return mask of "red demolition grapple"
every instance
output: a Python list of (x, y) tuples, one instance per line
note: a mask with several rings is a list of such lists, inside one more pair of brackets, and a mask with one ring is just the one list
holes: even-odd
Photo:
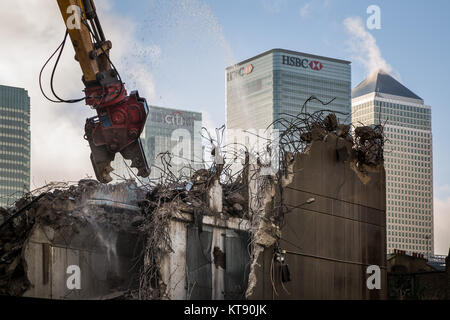
[(124, 84), (120, 82), (116, 82), (105, 86), (94, 86), (85, 88), (86, 104), (95, 108), (97, 112), (97, 116), (87, 119), (85, 127), (85, 139), (88, 140), (91, 150), (91, 160), (95, 173), (96, 177), (100, 182), (105, 183), (112, 181), (110, 174), (114, 169), (111, 166), (111, 161), (113, 161), (117, 152), (120, 152), (124, 159), (131, 160), (131, 167), (137, 168), (138, 172), (137, 175), (143, 177), (148, 177), (150, 173), (150, 169), (145, 156), (140, 138), (139, 138), (144, 128), (149, 111), (147, 104), (146, 99), (139, 96), (138, 91), (133, 91), (128, 97)]

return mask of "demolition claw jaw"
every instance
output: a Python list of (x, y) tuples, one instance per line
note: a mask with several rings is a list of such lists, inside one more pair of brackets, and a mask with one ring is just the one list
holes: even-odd
[[(115, 159), (115, 152), (109, 152), (106, 147), (91, 147), (91, 154), (90, 158), (97, 180), (102, 183), (110, 183), (113, 179), (110, 174), (115, 170), (111, 166), (111, 162)], [(147, 177), (150, 175), (150, 171), (142, 146), (141, 139), (139, 138), (120, 152), (123, 158), (127, 160), (131, 160), (131, 168), (138, 168), (137, 176), (143, 177)]]
[[(91, 160), (96, 177), (101, 183), (108, 183), (113, 180), (110, 174), (114, 169), (111, 167), (111, 163), (115, 158), (115, 154), (119, 152), (125, 160), (131, 160), (131, 167), (137, 169), (137, 175), (141, 177), (149, 177), (150, 171), (144, 152), (141, 141), (139, 137), (142, 131), (146, 121), (148, 113), (148, 107), (145, 99), (140, 97), (137, 91), (133, 91), (129, 96), (126, 96), (126, 90), (122, 88), (123, 95), (121, 99), (110, 99), (114, 101), (101, 101), (104, 103), (96, 109), (98, 115), (92, 118), (86, 119), (85, 132), (85, 137), (89, 143), (91, 151)], [(100, 89), (94, 88), (86, 91), (86, 95), (92, 97)]]

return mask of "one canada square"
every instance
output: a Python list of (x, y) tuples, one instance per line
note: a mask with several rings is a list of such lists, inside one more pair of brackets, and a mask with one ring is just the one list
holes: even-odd
[(386, 183), (387, 250), (390, 254), (396, 249), (405, 251), (409, 253), (433, 254), (433, 184), (431, 107), (424, 104), (424, 100), (403, 85), (384, 71), (379, 71), (374, 73), (356, 87), (352, 93), (352, 123), (357, 124), (371, 125), (380, 123), (385, 124), (385, 135), (386, 139), (384, 157), (385, 157)]

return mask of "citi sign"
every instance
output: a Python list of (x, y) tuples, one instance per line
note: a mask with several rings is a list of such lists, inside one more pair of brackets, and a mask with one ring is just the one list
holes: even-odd
[(229, 72), (227, 75), (227, 81), (231, 81), (232, 80), (238, 76), (242, 77), (249, 74), (253, 72), (254, 67), (251, 63), (247, 65), (233, 71)]
[(300, 67), (307, 69), (311, 69), (316, 71), (320, 71), (323, 67), (323, 65), (320, 61), (314, 60), (310, 60), (303, 58), (298, 58), (290, 56), (287, 56), (283, 55), (282, 58), (282, 64), (291, 66)]
[(172, 125), (176, 125), (180, 126), (184, 125), (185, 121), (182, 113), (177, 111), (178, 112), (174, 112), (171, 114), (166, 115), (164, 121), (165, 119), (166, 124)]

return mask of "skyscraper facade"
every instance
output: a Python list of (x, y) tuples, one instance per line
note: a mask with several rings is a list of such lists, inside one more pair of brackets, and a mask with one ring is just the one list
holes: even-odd
[(385, 124), (384, 128), (386, 141), (384, 154), (386, 171), (387, 245), (388, 254), (396, 249), (420, 253), (427, 255), (433, 254), (434, 249), (433, 232), (433, 180), (431, 107), (424, 104), (424, 100), (382, 70), (372, 74), (355, 88), (352, 93), (352, 122), (356, 125), (366, 125)]
[(226, 69), (226, 125), (228, 129), (236, 128), (243, 129), (264, 129), (275, 120), (286, 114), (296, 115), (301, 112), (302, 106), (309, 97), (314, 96), (325, 102), (335, 99), (331, 105), (325, 107), (316, 101), (308, 104), (307, 112), (312, 112), (323, 109), (331, 109), (337, 112), (341, 122), (350, 121), (351, 103), (351, 66), (349, 61), (341, 60), (304, 53), (280, 49), (273, 49), (241, 62)]
[(30, 190), (30, 141), (31, 137), (30, 128), (30, 99), (26, 90), (21, 88), (0, 85), (0, 206), (10, 206), (26, 192)]
[[(169, 155), (162, 157), (162, 153), (170, 153), (170, 171), (177, 177), (189, 175), (191, 167), (194, 171), (203, 167), (203, 154), (201, 130), (202, 130), (202, 115), (201, 113), (177, 109), (154, 106), (149, 106), (149, 115), (143, 132), (141, 138), (144, 151), (151, 170), (150, 179), (155, 180), (168, 177), (165, 161), (169, 159)], [(121, 156), (118, 153), (113, 164), (114, 172), (112, 176), (117, 178), (122, 177), (131, 178), (135, 177), (124, 162)]]
[[(276, 139), (277, 135), (282, 132), (283, 127), (277, 120), (304, 112), (311, 113), (321, 110), (328, 109), (335, 112), (341, 123), (349, 123), (351, 118), (351, 66), (349, 61), (342, 60), (282, 49), (272, 49), (232, 66), (226, 67), (226, 134), (228, 158), (237, 158), (242, 159), (242, 153), (245, 148), (252, 155), (265, 153), (264, 149), (268, 139)], [(334, 100), (331, 104), (325, 106), (317, 101), (311, 101), (303, 110), (303, 105), (312, 95), (325, 103)], [(241, 165), (238, 160), (233, 170), (238, 169)], [(276, 161), (272, 159), (270, 164), (274, 165)]]

